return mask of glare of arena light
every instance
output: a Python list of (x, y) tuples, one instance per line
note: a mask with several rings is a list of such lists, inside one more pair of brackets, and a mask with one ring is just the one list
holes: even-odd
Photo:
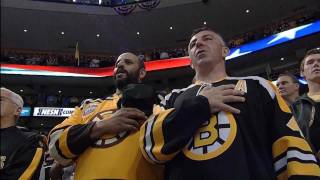
[(283, 58), (280, 58), (281, 62), (282, 61), (286, 58), (281, 57)]
[(97, 36), (98, 39), (100, 36), (100, 34), (95, 35)]
[(27, 32), (29, 30), (25, 29), (24, 28), (24, 32)]
[(20, 89), (20, 92), (23, 92), (23, 89)]
[(64, 32), (61, 32), (62, 35), (64, 35)]
[(102, 4), (102, 0), (99, 0), (98, 4), (99, 3), (100, 6)]
[(249, 13), (250, 13), (250, 10), (248, 9), (244, 12)]
[(62, 91), (60, 90), (58, 91), (59, 95)]
[(140, 35), (140, 32), (138, 32), (135, 34)]
[(89, 93), (92, 94), (94, 92), (90, 91)]
[(172, 30), (173, 28), (174, 27), (170, 26), (169, 29)]
[(204, 21), (203, 24), (206, 25), (207, 23), (208, 22)]

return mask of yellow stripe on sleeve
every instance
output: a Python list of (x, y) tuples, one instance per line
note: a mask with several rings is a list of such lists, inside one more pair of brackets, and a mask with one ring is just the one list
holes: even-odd
[(61, 135), (61, 137), (59, 139), (59, 148), (62, 153), (65, 157), (70, 158), (70, 159), (75, 157), (77, 156), (73, 154), (70, 150), (67, 143), (67, 138), (68, 132), (71, 126), (66, 129), (64, 131)]
[(320, 169), (318, 165), (317, 164), (305, 163), (301, 163), (296, 161), (292, 161), (287, 164), (287, 170), (286, 170), (279, 175), (278, 176), (277, 178), (280, 180), (286, 180), (291, 176), (311, 176), (320, 177)]
[(34, 156), (31, 162), (27, 168), (24, 172), (19, 178), (19, 180), (24, 180), (31, 179), (39, 164), (42, 156), (43, 154), (43, 149), (41, 148), (37, 148)]
[(300, 149), (304, 151), (307, 151), (312, 152), (312, 151), (310, 147), (306, 141), (305, 139), (297, 137), (291, 136), (285, 136), (281, 138), (274, 142), (272, 146), (273, 156), (276, 157), (287, 151), (288, 148), (291, 147), (295, 147)]
[(152, 149), (152, 152), (156, 158), (157, 159), (161, 161), (167, 161), (172, 159), (178, 152), (168, 155), (163, 154), (161, 151), (164, 145), (164, 137), (162, 129), (163, 129), (163, 123), (165, 119), (174, 109), (172, 108), (173, 109), (169, 109), (159, 114), (153, 128), (152, 129), (153, 138), (155, 143), (155, 145)]

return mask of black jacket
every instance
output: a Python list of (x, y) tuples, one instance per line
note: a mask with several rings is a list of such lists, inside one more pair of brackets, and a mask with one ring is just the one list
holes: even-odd
[(291, 109), (293, 114), (299, 125), (305, 137), (313, 147), (313, 148), (318, 154), (320, 150), (320, 103), (314, 102), (311, 98), (306, 95), (308, 94), (304, 94), (296, 100), (293, 104)]

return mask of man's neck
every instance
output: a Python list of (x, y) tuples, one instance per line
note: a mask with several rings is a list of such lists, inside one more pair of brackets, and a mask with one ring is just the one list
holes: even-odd
[(1, 117), (0, 123), (1, 121), (0, 126), (1, 129), (7, 128), (13, 126), (15, 126), (15, 120), (11, 118)]
[(308, 86), (309, 90), (308, 95), (320, 95), (320, 83), (315, 82), (311, 81), (308, 81)]
[(226, 78), (227, 76), (224, 65), (218, 65), (214, 67), (214, 68), (209, 71), (198, 71), (196, 75), (197, 82), (198, 81), (208, 83), (212, 83), (220, 81)]
[(290, 96), (286, 98), (285, 99), (286, 103), (289, 105), (291, 105), (294, 101), (295, 103), (295, 101), (299, 96), (299, 94), (295, 94)]

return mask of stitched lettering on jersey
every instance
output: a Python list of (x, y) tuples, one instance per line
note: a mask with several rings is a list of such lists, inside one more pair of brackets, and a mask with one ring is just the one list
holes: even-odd
[(87, 104), (87, 108), (85, 105), (83, 112), (83, 117), (84, 117), (90, 114), (91, 113), (97, 108), (98, 104), (96, 103), (92, 103), (88, 105)]
[(213, 115), (210, 120), (203, 124), (203, 125), (194, 136), (183, 150), (184, 155), (189, 158), (193, 160), (197, 160), (199, 161), (206, 160), (217, 157), (226, 151), (230, 147), (234, 140), (236, 135), (237, 129), (236, 121), (231, 113), (221, 112), (217, 116)]
[[(115, 135), (105, 135), (98, 139), (92, 146), (92, 147), (99, 148), (105, 148), (113, 146), (123, 141), (130, 133), (125, 131)], [(97, 121), (108, 120), (108, 118), (117, 110), (106, 110), (108, 111), (103, 111), (96, 114), (90, 121)]]

